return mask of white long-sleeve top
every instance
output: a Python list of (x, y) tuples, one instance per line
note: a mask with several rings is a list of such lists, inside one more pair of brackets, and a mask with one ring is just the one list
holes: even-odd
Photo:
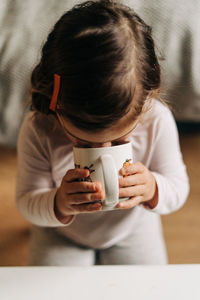
[(87, 213), (76, 215), (69, 224), (65, 225), (58, 221), (54, 212), (54, 200), (57, 189), (60, 185), (63, 177), (66, 173), (68, 169), (74, 168), (73, 155), (72, 151), (73, 145), (62, 129), (58, 127), (54, 131), (52, 117), (43, 115), (35, 112), (27, 112), (19, 133), (17, 148), (18, 152), (18, 164), (16, 188), (16, 200), (18, 208), (25, 218), (35, 225), (50, 227), (56, 227), (55, 230), (81, 244), (96, 248), (102, 248), (111, 246), (127, 236), (137, 227), (137, 220), (145, 219), (145, 215), (150, 213), (167, 214), (177, 210), (183, 205), (187, 198), (189, 190), (189, 184), (186, 169), (181, 154), (177, 129), (173, 116), (169, 109), (159, 101), (153, 100), (150, 108), (144, 115), (133, 131), (130, 138), (133, 150), (133, 162), (141, 161), (152, 173), (155, 177), (157, 184), (159, 201), (157, 206), (153, 210), (148, 210), (142, 205), (130, 209), (124, 210), (101, 211), (93, 213)]

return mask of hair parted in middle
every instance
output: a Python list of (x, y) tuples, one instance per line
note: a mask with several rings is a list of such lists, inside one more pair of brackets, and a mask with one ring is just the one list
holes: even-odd
[[(63, 15), (55, 25), (43, 47), (41, 61), (33, 70), (31, 79), (32, 87), (32, 109), (45, 114), (56, 114), (48, 110), (53, 90), (54, 74), (59, 74), (61, 78), (61, 84), (58, 99), (59, 108), (57, 110), (63, 117), (68, 119), (78, 128), (88, 131), (98, 131), (109, 127), (125, 115), (131, 107), (133, 111), (133, 120), (139, 116), (148, 95), (154, 96), (159, 93), (160, 81), (160, 67), (155, 53), (154, 44), (151, 34), (151, 29), (131, 8), (116, 1), (104, 0), (100, 1), (87, 1), (77, 5)], [(133, 98), (137, 90), (139, 97)]]

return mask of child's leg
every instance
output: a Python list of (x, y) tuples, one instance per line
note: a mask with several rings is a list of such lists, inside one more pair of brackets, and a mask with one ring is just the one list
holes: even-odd
[(60, 235), (52, 228), (46, 228), (33, 226), (32, 230), (30, 246), (30, 254), (29, 265), (34, 266), (87, 266), (94, 265), (95, 261), (95, 255), (94, 250), (84, 247), (79, 246), (66, 238)]
[(118, 265), (139, 264), (167, 264), (167, 256), (164, 242), (162, 232), (162, 227), (159, 214), (151, 213), (145, 212), (145, 216), (141, 218), (141, 220), (133, 231), (133, 234), (127, 238), (116, 245), (108, 249), (100, 250), (99, 256), (100, 264), (106, 265), (109, 264), (113, 265), (120, 264)]

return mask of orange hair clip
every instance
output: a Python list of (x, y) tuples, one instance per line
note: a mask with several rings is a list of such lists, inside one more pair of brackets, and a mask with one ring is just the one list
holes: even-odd
[(54, 83), (53, 92), (51, 100), (49, 107), (51, 110), (55, 112), (57, 104), (59, 91), (60, 89), (61, 76), (57, 74), (54, 74)]

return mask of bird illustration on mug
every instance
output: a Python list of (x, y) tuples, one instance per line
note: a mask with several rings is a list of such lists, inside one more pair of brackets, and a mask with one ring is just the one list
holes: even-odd
[[(85, 166), (82, 168), (89, 170), (90, 173), (88, 177), (84, 178), (78, 179), (78, 181), (83, 181), (92, 182), (91, 175), (90, 177), (91, 173), (95, 172), (95, 170), (91, 168), (95, 165), (91, 164), (90, 166)], [(75, 164), (75, 168), (80, 168), (80, 165)]]

